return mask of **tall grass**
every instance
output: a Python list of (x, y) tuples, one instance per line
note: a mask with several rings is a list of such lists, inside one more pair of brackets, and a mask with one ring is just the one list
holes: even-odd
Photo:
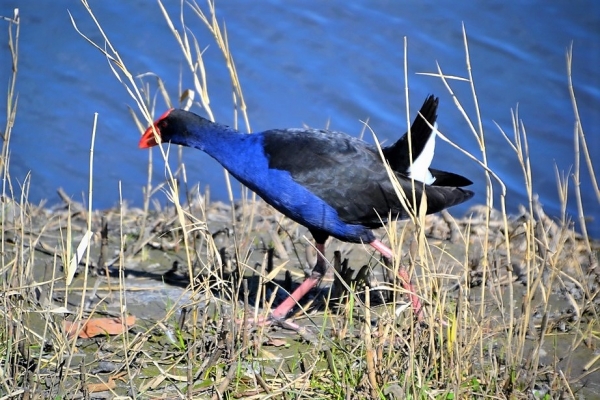
[[(583, 234), (576, 234), (565, 211), (558, 222), (546, 215), (533, 190), (527, 132), (514, 110), (512, 131), (484, 132), (464, 29), (465, 77), (445, 75), (441, 66), (428, 75), (442, 80), (472, 133), (480, 154), (469, 154), (441, 133), (440, 137), (477, 162), (486, 175), (486, 204), (474, 207), (468, 216), (457, 219), (446, 212), (436, 216), (414, 214), (410, 221), (393, 222), (380, 232), (391, 245), (397, 260), (410, 268), (427, 309), (425, 323), (416, 325), (406, 307), (398, 307), (403, 297), (392, 271), (365, 249), (342, 261), (342, 255), (360, 246), (337, 243), (331, 292), (299, 308), (294, 318), (304, 329), (299, 333), (242, 323), (268, 311), (278, 292), (290, 289), (291, 276), (302, 279), (298, 266), (311, 265), (314, 256), (302, 229), (244, 191), (238, 201), (229, 182), (229, 205), (211, 203), (209, 194), (190, 186), (179, 148), (177, 168), (171, 169), (168, 145), (158, 147), (166, 166), (163, 182), (153, 182), (153, 158), (150, 152), (143, 210), (130, 210), (122, 199), (118, 208), (101, 212), (93, 209), (93, 150), (96, 139), (93, 124), (90, 142), (90, 181), (88, 208), (67, 199), (67, 209), (50, 211), (27, 203), (27, 182), (18, 197), (12, 189), (9, 169), (10, 139), (17, 108), (16, 80), (18, 62), (19, 18), (6, 18), (13, 73), (9, 80), (7, 122), (2, 138), (2, 262), (0, 395), (4, 398), (90, 398), (96, 391), (129, 398), (439, 398), (574, 398), (576, 392), (599, 394), (598, 386), (585, 392), (587, 384), (600, 375), (597, 356), (582, 358), (581, 352), (598, 345), (598, 243), (587, 237), (579, 181), (582, 155), (600, 202), (600, 194), (577, 108), (575, 88), (569, 83), (575, 115), (574, 143), (577, 161), (572, 176)], [(213, 1), (202, 7), (194, 1), (182, 5), (181, 14), (175, 18), (158, 2), (187, 67), (192, 87), (168, 94), (161, 80), (132, 74), (87, 2), (82, 0), (102, 38), (102, 45), (91, 40), (73, 18), (72, 23), (79, 34), (108, 58), (112, 74), (123, 84), (136, 107), (131, 111), (141, 132), (152, 123), (157, 93), (170, 105), (178, 98), (183, 108), (198, 107), (213, 119), (201, 48), (186, 19), (190, 15), (212, 34), (231, 76), (234, 120), (241, 118), (248, 133), (252, 129), (224, 24), (219, 22)], [(164, 254), (182, 261), (155, 281), (180, 273), (185, 280), (177, 298), (166, 298), (163, 315), (138, 319), (135, 328), (128, 329), (134, 291), (153, 291), (125, 278), (136, 269), (130, 263), (164, 262)], [(491, 134), (501, 134), (522, 168), (523, 188), (529, 199), (518, 216), (507, 214), (505, 185), (489, 167), (485, 141)], [(121, 335), (78, 340), (86, 322), (102, 313), (116, 319), (123, 327)], [(475, 107), (470, 112), (455, 94), (452, 86), (469, 84)], [(566, 207), (569, 178), (557, 171), (557, 184), (564, 211)], [(158, 190), (167, 194), (171, 204), (163, 207), (153, 199)], [(225, 208), (229, 216), (216, 229), (210, 215), (222, 215)], [(62, 325), (65, 319), (80, 324), (73, 335)], [(572, 51), (567, 51), (567, 69), (570, 83)], [(499, 210), (494, 204), (495, 189), (500, 188)], [(119, 228), (106, 233), (107, 221)], [(406, 84), (407, 125), (410, 119)], [(117, 251), (111, 260), (107, 250)]]

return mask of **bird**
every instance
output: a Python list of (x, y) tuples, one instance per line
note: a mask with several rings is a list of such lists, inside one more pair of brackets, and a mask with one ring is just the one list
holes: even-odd
[[(228, 126), (210, 121), (192, 112), (179, 109), (169, 109), (145, 131), (139, 142), (139, 148), (146, 149), (164, 142), (202, 150), (215, 159), (240, 182), (285, 216), (308, 228), (315, 242), (317, 260), (312, 272), (299, 287), (273, 310), (267, 320), (281, 322), (306, 294), (318, 284), (326, 272), (325, 243), (330, 236), (345, 242), (368, 244), (381, 253), (385, 261), (391, 263), (393, 256), (392, 250), (377, 239), (372, 230), (380, 227), (391, 220), (410, 218), (411, 212), (417, 212), (425, 195), (426, 213), (431, 214), (464, 202), (473, 197), (474, 192), (462, 188), (472, 184), (470, 180), (458, 174), (431, 168), (437, 133), (437, 111), (440, 99), (430, 94), (424, 102), (409, 131), (393, 144), (382, 148), (381, 154), (376, 146), (341, 132), (324, 129), (306, 128), (271, 129), (248, 134), (240, 132)], [(424, 317), (421, 303), (406, 269), (401, 265), (398, 272), (404, 289), (408, 292), (414, 313), (420, 321)], [(386, 169), (386, 162), (391, 169), (403, 194), (398, 195)]]

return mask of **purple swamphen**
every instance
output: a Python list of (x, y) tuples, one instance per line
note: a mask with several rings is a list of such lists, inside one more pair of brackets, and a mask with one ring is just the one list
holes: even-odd
[[(181, 145), (202, 150), (214, 158), (236, 178), (281, 213), (309, 229), (316, 243), (317, 261), (312, 273), (295, 291), (272, 312), (270, 319), (282, 320), (304, 295), (316, 286), (326, 271), (324, 255), (325, 242), (329, 236), (351, 243), (368, 243), (390, 261), (393, 255), (392, 251), (373, 235), (371, 230), (382, 226), (389, 218), (398, 219), (408, 218), (409, 214), (395, 191), (380, 154), (375, 146), (343, 133), (321, 129), (275, 129), (249, 134), (242, 133), (227, 126), (212, 122), (193, 113), (178, 109), (171, 109), (162, 115), (143, 135), (139, 143), (139, 148), (149, 148), (161, 142)], [(428, 215), (469, 200), (475, 193), (460, 188), (469, 185), (471, 181), (459, 175), (430, 168), (435, 146), (436, 126), (438, 99), (430, 94), (410, 128), (410, 142), (407, 132), (393, 145), (382, 148), (383, 155), (393, 171), (406, 198), (407, 207), (420, 206), (424, 193)], [(402, 265), (398, 271), (404, 287), (409, 293), (413, 309), (418, 318), (422, 319), (422, 308), (406, 270)]]

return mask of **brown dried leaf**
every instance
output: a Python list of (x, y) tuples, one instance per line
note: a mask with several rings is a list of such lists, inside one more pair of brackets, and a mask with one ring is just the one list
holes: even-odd
[(135, 316), (128, 316), (125, 321), (125, 323), (119, 318), (94, 318), (81, 322), (64, 321), (63, 326), (69, 337), (72, 337), (77, 334), (79, 338), (89, 338), (101, 335), (117, 335), (122, 333), (127, 329), (131, 328), (135, 324), (136, 318)]

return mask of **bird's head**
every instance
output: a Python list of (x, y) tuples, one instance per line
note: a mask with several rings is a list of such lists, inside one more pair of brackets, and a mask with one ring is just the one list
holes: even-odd
[(146, 149), (157, 145), (160, 143), (169, 143), (193, 147), (200, 140), (205, 127), (212, 125), (211, 122), (188, 111), (177, 109), (170, 109), (155, 121), (153, 125), (146, 130), (139, 141), (139, 148)]
[(171, 139), (169, 138), (171, 130), (172, 120), (171, 114), (173, 113), (174, 109), (169, 109), (160, 117), (154, 122), (154, 124), (147, 129), (142, 136), (139, 142), (139, 148), (143, 149), (148, 148), (155, 146), (164, 141), (168, 142)]

